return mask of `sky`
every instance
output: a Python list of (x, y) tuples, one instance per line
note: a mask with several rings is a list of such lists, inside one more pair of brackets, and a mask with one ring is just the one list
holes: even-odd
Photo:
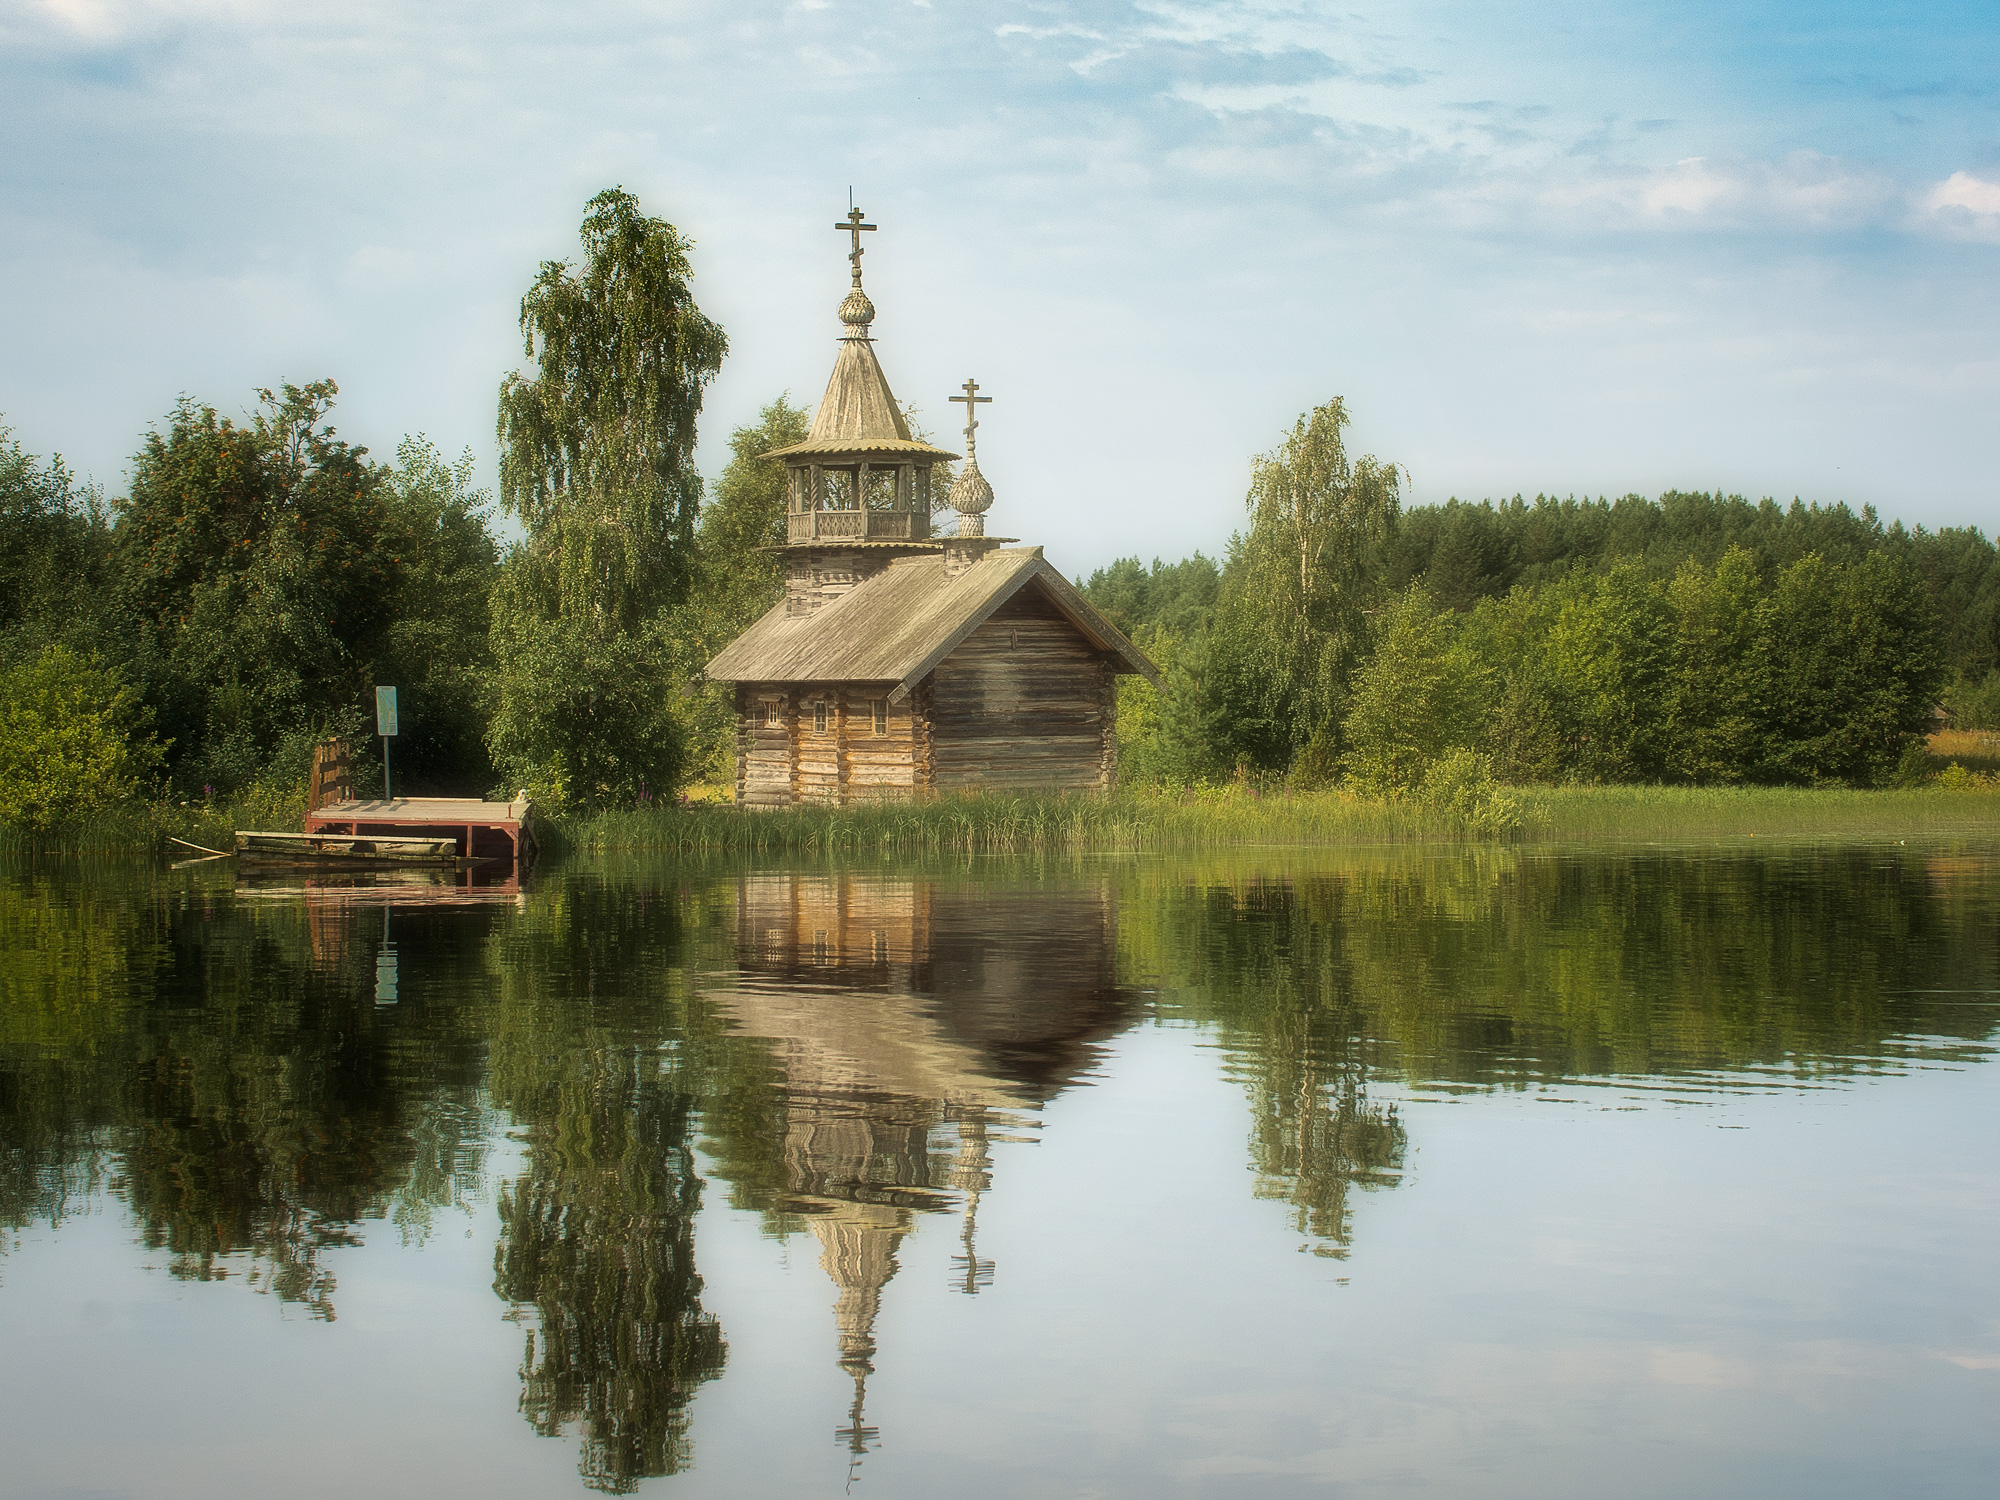
[(182, 393), (240, 414), (257, 387), (334, 377), (340, 434), (385, 457), (417, 431), (493, 475), (495, 391), (522, 356), (517, 307), (541, 260), (572, 258), (586, 200), (617, 183), (692, 239), (697, 301), (729, 334), (730, 354), (705, 403), (700, 461), (712, 478), (730, 433), (780, 393), (815, 403), (833, 364), (849, 189), (875, 225), (864, 264), (886, 374), (935, 437), (953, 439), (962, 419), (945, 398), (970, 374), (983, 384), (980, 461), (998, 496), (987, 529), (1041, 543), (1065, 570), (1221, 547), (1241, 524), (1249, 465), (1314, 404), (1344, 397), (1352, 446), (1406, 469), (1408, 501), (1697, 489), (1874, 506), (1887, 519), (1995, 530), (2000, 409), (2000, 6), (1941, 0), (1922, 5), (1427, 1), (1358, 8), (1267, 0), (1191, 5), (930, 0), (269, 4), (254, 0), (0, 0), (0, 422), (119, 495), (142, 437)]

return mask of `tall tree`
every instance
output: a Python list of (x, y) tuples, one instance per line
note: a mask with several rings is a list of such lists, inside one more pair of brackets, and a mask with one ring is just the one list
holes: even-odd
[(519, 310), (525, 356), (537, 365), (533, 378), (510, 372), (500, 387), (501, 504), (520, 520), (552, 590), (556, 612), (632, 629), (679, 597), (685, 585), (702, 490), (692, 459), (704, 389), (719, 369), (728, 344), (721, 328), (697, 309), (690, 288), (689, 242), (668, 222), (643, 216), (636, 196), (614, 187), (592, 198), (581, 226), (584, 267), (545, 261)]
[(45, 462), (25, 453), (7, 428), (0, 426), (0, 660), (13, 655), (32, 656), (43, 646), (58, 642), (81, 648), (113, 649), (118, 635), (105, 604), (110, 542), (108, 518), (97, 490), (78, 483), (58, 456)]
[(302, 777), (307, 749), (317, 734), (359, 724), (359, 706), (384, 656), (401, 572), (381, 470), (325, 423), (338, 387), (326, 380), (258, 392), (262, 405), (249, 428), (238, 427), (210, 407), (182, 399), (164, 432), (152, 432), (138, 457), (117, 533), (121, 587), (136, 624), (131, 645), (135, 673), (173, 742), (174, 773), (183, 786), (232, 790), (269, 768), (275, 756)]
[(491, 711), (493, 665), (490, 638), (493, 592), (499, 568), (499, 551), (487, 524), (492, 492), (474, 485), (471, 450), (449, 462), (430, 440), (420, 435), (403, 439), (384, 488), (402, 576), (389, 637), (385, 680), (400, 685), (403, 729), (394, 751), (398, 785), (412, 792), (482, 793), (493, 785), (494, 769), (483, 741)]
[(1236, 667), (1219, 675), (1247, 692), (1245, 721), (1266, 724), (1272, 741), (1263, 758), (1294, 754), (1318, 739), (1320, 759), (1329, 759), (1345, 701), (1346, 682), (1366, 641), (1366, 613), (1380, 595), (1383, 551), (1400, 513), (1399, 471), (1371, 456), (1350, 460), (1342, 434), (1350, 420), (1339, 397), (1303, 415), (1278, 449), (1255, 460), (1247, 501), (1252, 525), (1236, 546), (1218, 610), (1218, 654)]
[(1779, 781), (1869, 783), (1885, 780), (1910, 744), (1926, 730), (1944, 674), (1936, 611), (1909, 568), (1879, 551), (1844, 567), (1812, 552), (1781, 572), (1759, 608), (1753, 663), (1768, 759), (1764, 774)]
[[(702, 511), (696, 538), (696, 575), (684, 606), (677, 616), (673, 635), (684, 644), (689, 667), (698, 668), (777, 601), (782, 590), (782, 564), (771, 548), (786, 543), (787, 478), (782, 464), (765, 460), (764, 453), (804, 440), (810, 428), (809, 415), (782, 395), (761, 410), (757, 424), (737, 428), (730, 437), (730, 457)], [(732, 688), (726, 684), (709, 684), (689, 703), (691, 722), (690, 776), (697, 780), (727, 779), (735, 723)]]
[(702, 483), (691, 462), (703, 393), (727, 350), (724, 334), (692, 301), (689, 243), (668, 222), (643, 216), (636, 196), (614, 187), (592, 199), (582, 225), (583, 267), (547, 261), (520, 305), (524, 348), (537, 373), (507, 375), (498, 394), (502, 506), (521, 521), (525, 539), (510, 553), (495, 601), (492, 639), (500, 668), (497, 710), (487, 739), (497, 765), (550, 800), (594, 806), (670, 789), (683, 772), (685, 739), (672, 692), (691, 666), (672, 631), (668, 614), (686, 598)]

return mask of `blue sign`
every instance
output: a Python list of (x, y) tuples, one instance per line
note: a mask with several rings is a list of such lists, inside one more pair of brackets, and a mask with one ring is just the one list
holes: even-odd
[(384, 737), (393, 737), (399, 733), (398, 723), (397, 688), (379, 686), (375, 688), (378, 725), (378, 734)]

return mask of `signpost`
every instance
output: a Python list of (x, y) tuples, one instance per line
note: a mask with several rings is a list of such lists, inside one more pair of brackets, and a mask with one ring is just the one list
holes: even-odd
[(390, 770), (390, 740), (399, 733), (397, 698), (397, 689), (393, 686), (377, 686), (375, 690), (378, 727), (378, 733), (383, 739), (385, 790), (385, 801), (393, 800)]

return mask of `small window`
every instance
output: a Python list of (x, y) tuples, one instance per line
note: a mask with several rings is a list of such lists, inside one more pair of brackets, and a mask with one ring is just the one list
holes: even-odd
[(763, 723), (768, 727), (776, 727), (781, 726), (783, 716), (781, 699), (764, 699), (763, 704)]
[(877, 736), (886, 735), (888, 724), (888, 700), (879, 698), (872, 700), (873, 732)]
[(827, 731), (827, 704), (823, 699), (814, 703), (814, 734), (824, 735)]

